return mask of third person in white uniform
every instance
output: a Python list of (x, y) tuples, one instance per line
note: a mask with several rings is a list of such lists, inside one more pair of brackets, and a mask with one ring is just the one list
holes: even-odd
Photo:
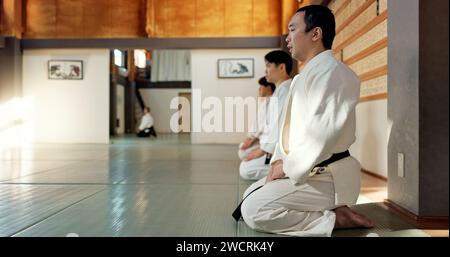
[(266, 77), (261, 77), (258, 82), (259, 86), (258, 93), (258, 105), (257, 114), (254, 122), (246, 138), (243, 142), (239, 144), (238, 155), (241, 160), (245, 160), (249, 154), (260, 147), (259, 139), (267, 122), (267, 116), (268, 111), (269, 97), (272, 96), (275, 89), (275, 84), (267, 81)]

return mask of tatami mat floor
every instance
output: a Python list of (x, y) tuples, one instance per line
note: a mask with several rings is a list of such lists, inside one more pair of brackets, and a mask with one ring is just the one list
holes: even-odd
[[(235, 145), (191, 145), (189, 135), (160, 135), (158, 139), (140, 139), (132, 137), (113, 138), (110, 145), (82, 144), (71, 145), (45, 144), (37, 144), (27, 147), (0, 149), (0, 232), (0, 236), (65, 236), (70, 235), (89, 236), (275, 236), (273, 235), (254, 232), (241, 222), (237, 224), (231, 217), (231, 213), (249, 183), (240, 179), (238, 173), (239, 162), (237, 158)], [(359, 203), (355, 208), (373, 218), (378, 226), (371, 230), (348, 230), (336, 231), (332, 236), (429, 236), (425, 232), (415, 229), (396, 216), (390, 213), (368, 195), (364, 195), (364, 187)], [(369, 193), (375, 193), (371, 188)]]

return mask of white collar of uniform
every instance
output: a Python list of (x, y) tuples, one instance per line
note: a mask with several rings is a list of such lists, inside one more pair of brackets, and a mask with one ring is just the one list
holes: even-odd
[(279, 85), (279, 88), (284, 87), (282, 86), (286, 86), (289, 87), (292, 81), (292, 79), (288, 79), (284, 81)]
[(306, 72), (317, 64), (326, 59), (330, 57), (333, 57), (333, 53), (332, 50), (327, 50), (320, 53), (311, 59), (300, 72), (300, 74), (305, 73), (306, 75)]
[(279, 94), (280, 88), (285, 87), (289, 88), (292, 81), (292, 79), (288, 79), (286, 80), (279, 84), (281, 85), (277, 86), (272, 96), (277, 96)]
[(279, 88), (285, 87), (289, 88), (291, 85), (292, 79), (286, 79), (285, 81), (281, 82), (281, 84), (277, 87), (278, 91), (280, 91)]

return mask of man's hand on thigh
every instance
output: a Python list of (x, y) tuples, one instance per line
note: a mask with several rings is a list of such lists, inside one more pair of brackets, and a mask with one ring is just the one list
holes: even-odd
[(286, 175), (283, 170), (283, 164), (282, 160), (277, 160), (279, 161), (274, 162), (271, 167), (268, 174), (266, 179), (266, 183), (277, 179), (284, 178)]
[(256, 138), (252, 137), (248, 137), (243, 143), (241, 149), (241, 150), (245, 150), (252, 146), (256, 141)]
[(254, 159), (256, 159), (265, 155), (266, 153), (266, 152), (259, 148), (255, 150), (248, 154), (246, 159), (244, 160), (249, 161), (250, 161)]

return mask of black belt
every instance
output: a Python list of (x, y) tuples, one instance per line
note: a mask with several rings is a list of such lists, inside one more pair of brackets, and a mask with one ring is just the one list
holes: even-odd
[[(350, 154), (348, 150), (347, 151), (335, 154), (334, 154), (328, 159), (316, 165), (315, 165), (313, 169), (317, 167), (323, 167), (327, 166), (332, 163), (350, 156)], [(238, 222), (242, 215), (241, 212), (241, 206), (244, 200), (250, 195), (254, 192), (263, 187), (263, 185), (258, 187), (249, 193), (240, 203), (237, 207), (232, 214), (233, 218)], [(267, 156), (266, 159), (267, 161)], [(269, 160), (270, 162), (270, 157)]]
[(266, 166), (268, 164), (270, 164), (270, 159), (271, 161), (272, 154), (268, 153), (266, 153), (266, 157), (265, 162)]
[(350, 156), (350, 154), (348, 150), (347, 151), (335, 154), (334, 154), (328, 159), (314, 166), (314, 168), (319, 167), (323, 167), (327, 166), (332, 163)]

